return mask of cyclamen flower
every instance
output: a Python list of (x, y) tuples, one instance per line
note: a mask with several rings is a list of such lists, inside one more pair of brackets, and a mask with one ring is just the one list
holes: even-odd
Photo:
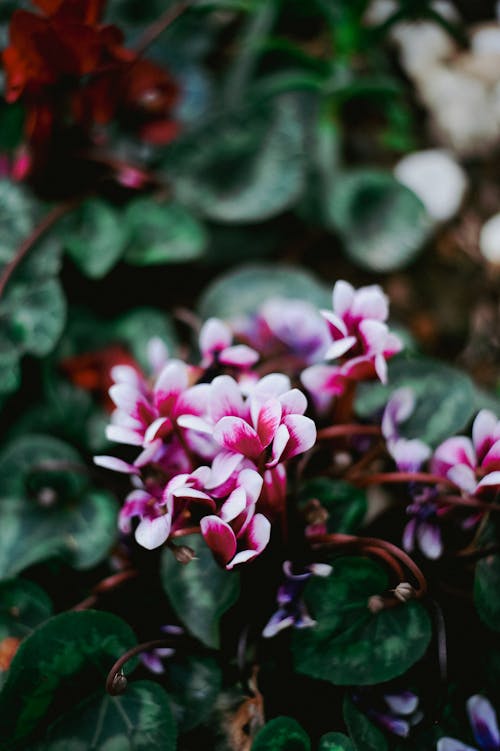
[(437, 744), (437, 751), (500, 751), (500, 735), (496, 713), (488, 699), (481, 695), (474, 695), (469, 698), (466, 704), (469, 719), (477, 747), (472, 747), (450, 737), (445, 737), (440, 739)]
[(477, 414), (472, 427), (472, 440), (465, 436), (457, 436), (447, 439), (435, 450), (431, 464), (431, 471), (450, 480), (459, 488), (467, 493), (474, 495), (484, 495), (490, 492), (496, 492), (500, 486), (500, 422), (492, 412), (484, 409)]
[(312, 575), (329, 576), (333, 568), (327, 564), (310, 564), (303, 573), (293, 574), (291, 561), (285, 561), (283, 565), (283, 571), (285, 575), (285, 582), (278, 588), (277, 599), (278, 609), (269, 620), (262, 633), (263, 638), (271, 638), (283, 630), (292, 626), (300, 629), (315, 626), (317, 622), (311, 618), (302, 599), (302, 593), (307, 582)]
[(408, 737), (412, 727), (418, 724), (422, 719), (423, 715), (418, 709), (419, 699), (417, 695), (410, 691), (386, 692), (380, 695), (376, 689), (362, 687), (357, 689), (353, 695), (353, 700), (373, 722), (394, 735), (404, 738)]
[[(418, 439), (406, 439), (399, 434), (399, 425), (407, 420), (414, 410), (415, 401), (413, 391), (408, 388), (402, 388), (395, 391), (390, 398), (384, 411), (381, 425), (387, 448), (400, 472), (417, 472), (431, 455), (431, 448)], [(416, 545), (427, 558), (436, 559), (441, 556), (443, 549), (439, 517), (442, 512), (437, 503), (438, 492), (435, 487), (412, 482), (409, 489), (414, 501), (407, 507), (407, 511), (412, 517), (403, 530), (403, 546), (407, 552), (412, 552)]]
[(333, 291), (333, 311), (321, 311), (328, 325), (331, 341), (330, 345), (325, 354), (324, 360), (341, 359), (341, 365), (314, 365), (304, 371), (301, 378), (303, 383), (313, 394), (325, 392), (334, 395), (341, 395), (344, 391), (348, 381), (358, 381), (378, 377), (384, 384), (387, 379), (387, 360), (399, 352), (403, 346), (398, 336), (391, 332), (385, 322), (388, 316), (388, 301), (386, 296), (378, 285), (363, 287), (356, 290), (347, 281), (337, 281)]
[(259, 355), (255, 350), (244, 344), (233, 345), (233, 334), (228, 324), (216, 318), (209, 318), (202, 327), (199, 338), (199, 344), (203, 359), (200, 365), (206, 369), (214, 363), (243, 369), (251, 367), (259, 359)]
[(264, 303), (253, 317), (239, 319), (233, 323), (236, 332), (243, 337), (260, 353), (265, 357), (282, 357), (285, 367), (289, 358), (293, 370), (322, 360), (330, 342), (327, 325), (315, 306), (305, 301), (285, 298), (272, 298)]

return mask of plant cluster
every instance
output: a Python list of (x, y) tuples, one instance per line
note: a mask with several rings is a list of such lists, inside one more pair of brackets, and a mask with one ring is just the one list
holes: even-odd
[[(330, 0), (184, 0), (32, 0), (0, 8), (4, 97), (0, 104), (0, 402), (3, 428), (0, 457), (0, 748), (6, 751), (151, 751), (499, 751), (500, 591), (500, 400), (482, 387), (494, 385), (494, 361), (480, 385), (450, 362), (455, 340), (465, 338), (461, 316), (469, 280), (494, 298), (494, 275), (463, 264), (458, 306), (441, 278), (440, 303), (451, 305), (452, 335), (432, 330), (437, 303), (431, 299), (440, 262), (464, 244), (486, 208), (470, 197), (463, 224), (452, 225), (466, 194), (467, 173), (448, 152), (407, 153), (415, 149), (425, 97), (417, 106), (410, 87), (426, 87), (409, 41), (431, 38), (442, 68), (468, 53), (469, 29), (449, 3), (408, 0), (381, 2)], [(470, 341), (461, 362), (471, 370), (496, 345), (477, 336)], [(406, 265), (423, 276), (408, 315)], [(485, 205), (495, 195), (485, 177)]]

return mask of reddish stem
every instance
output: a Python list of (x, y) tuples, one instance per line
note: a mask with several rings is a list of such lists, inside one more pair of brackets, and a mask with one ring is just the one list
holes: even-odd
[(319, 430), (317, 436), (318, 440), (327, 440), (345, 436), (358, 435), (381, 435), (381, 427), (374, 425), (343, 424), (341, 425), (335, 425)]
[(183, 536), (193, 534), (200, 534), (200, 526), (193, 526), (191, 527), (187, 527), (179, 529), (174, 531), (170, 533), (170, 538), (174, 539)]
[(482, 501), (471, 496), (449, 495), (444, 495), (439, 498), (440, 503), (476, 508), (486, 511), (500, 511), (500, 504), (486, 501)]
[(0, 275), (0, 298), (1, 298), (10, 279), (13, 274), (22, 261), (35, 244), (52, 225), (65, 214), (74, 208), (79, 203), (81, 199), (75, 199), (59, 204), (49, 211), (19, 247), (11, 260), (6, 265), (3, 269)]
[(155, 21), (145, 30), (136, 42), (134, 51), (141, 57), (144, 53), (159, 36), (181, 15), (192, 5), (192, 0), (183, 0), (176, 5), (169, 8)]
[[(392, 543), (378, 538), (362, 537), (337, 533), (317, 535), (310, 538), (311, 543), (317, 547), (326, 546), (351, 547), (358, 548), (361, 552), (365, 552), (369, 551), (378, 556), (380, 551), (385, 551), (379, 556), (387, 561), (387, 554), (403, 565), (411, 572), (418, 584), (418, 588), (415, 592), (415, 597), (420, 598), (424, 596), (427, 591), (427, 583), (425, 578), (419, 568), (410, 557), (402, 550)], [(396, 570), (391, 562), (392, 570)]]
[[(107, 692), (112, 695), (123, 693), (126, 688), (127, 682), (125, 677), (122, 672), (123, 665), (134, 656), (142, 652), (161, 647), (167, 647), (172, 645), (172, 637), (168, 638), (156, 639), (135, 646), (122, 655), (113, 665), (107, 676), (105, 687)], [(117, 678), (122, 678), (122, 681), (117, 684)]]
[(386, 483), (400, 483), (417, 482), (431, 484), (443, 484), (451, 487), (455, 487), (453, 483), (446, 478), (431, 473), (423, 472), (380, 472), (357, 480), (357, 484), (361, 486)]
[(98, 600), (100, 595), (104, 594), (113, 590), (120, 586), (125, 582), (138, 575), (138, 571), (134, 569), (128, 569), (107, 577), (96, 584), (91, 590), (92, 594), (73, 607), (72, 610), (77, 611), (84, 610), (93, 607)]

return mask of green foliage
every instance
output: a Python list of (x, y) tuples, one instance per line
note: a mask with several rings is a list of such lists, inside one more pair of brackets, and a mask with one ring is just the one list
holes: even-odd
[(347, 534), (356, 532), (359, 528), (367, 509), (366, 492), (346, 482), (323, 477), (318, 477), (306, 482), (299, 491), (299, 505), (303, 510), (309, 500), (317, 499), (328, 513), (327, 526), (327, 531)]
[(325, 288), (308, 272), (288, 266), (262, 263), (246, 265), (222, 275), (206, 288), (198, 304), (198, 312), (205, 319), (211, 316), (230, 319), (255, 313), (261, 304), (269, 298), (274, 297), (296, 298), (308, 301), (321, 307), (329, 305), (331, 297)]
[(369, 685), (383, 682), (402, 674), (424, 655), (431, 637), (431, 623), (425, 608), (415, 601), (374, 614), (368, 609), (368, 601), (371, 596), (384, 593), (388, 588), (388, 577), (381, 567), (368, 559), (358, 558), (343, 558), (335, 560), (332, 574), (327, 577), (312, 577), (306, 586), (304, 596), (310, 613), (317, 622), (315, 627), (294, 631), (292, 643), (296, 670), (309, 676), (329, 681), (336, 685)]
[(345, 252), (356, 264), (373, 272), (387, 272), (407, 266), (423, 248), (430, 234), (433, 224), (419, 199), (407, 188), (398, 182), (392, 175), (374, 170), (364, 169), (341, 175), (337, 179), (329, 208), (331, 226), (339, 232), (344, 244)]
[(70, 688), (73, 696), (76, 692), (78, 675), (85, 671), (87, 677), (81, 682), (82, 689), (92, 686), (93, 690), (103, 683), (107, 672), (118, 657), (133, 646), (135, 639), (130, 627), (114, 615), (95, 611), (66, 612), (50, 619), (23, 641), (14, 658), (6, 682), (0, 695), (0, 714), (2, 718), (0, 729), (0, 742), (5, 751), (15, 747), (20, 740), (29, 736), (41, 721), (60, 691)]
[(480, 618), (488, 627), (495, 631), (500, 631), (500, 556), (492, 554), (478, 561), (475, 571), (474, 586), (474, 603)]
[(192, 634), (209, 647), (218, 648), (220, 643), (219, 622), (223, 614), (235, 603), (239, 595), (239, 574), (233, 571), (229, 572), (219, 566), (215, 561), (210, 550), (200, 535), (189, 535), (179, 538), (176, 543), (188, 546), (195, 551), (196, 557), (186, 565), (178, 563), (170, 550), (165, 549), (162, 559), (161, 574), (163, 586), (177, 615), (191, 634)]
[(123, 254), (128, 237), (127, 228), (119, 211), (113, 208), (109, 203), (99, 199), (88, 199), (77, 208), (65, 222), (61, 224), (63, 242), (71, 257), (83, 273), (92, 278), (102, 278), (110, 271)]
[(46, 740), (35, 751), (86, 751), (91, 748), (100, 751), (150, 751), (155, 748), (164, 751), (176, 751), (176, 727), (171, 711), (167, 694), (158, 684), (150, 681), (138, 681), (131, 684), (123, 696), (111, 697), (102, 690), (89, 697), (68, 712), (50, 727)]
[(341, 733), (333, 732), (329, 732), (320, 739), (318, 751), (355, 751), (352, 741), (348, 737)]
[(217, 662), (212, 656), (202, 657), (194, 655), (177, 655), (167, 663), (167, 688), (173, 713), (179, 727), (180, 732), (184, 733), (205, 722), (210, 714), (222, 687), (222, 672)]
[(266, 724), (258, 733), (252, 745), (252, 751), (311, 751), (311, 746), (310, 741), (308, 736), (299, 724), (292, 718), (283, 716), (275, 718)]
[(114, 498), (104, 491), (93, 490), (81, 470), (85, 468), (76, 451), (61, 441), (45, 435), (25, 435), (15, 440), (5, 448), (0, 457), (0, 495), (2, 499), (2, 523), (0, 527), (0, 578), (6, 578), (16, 574), (28, 566), (56, 555), (63, 555), (73, 567), (85, 569), (98, 563), (108, 552), (116, 537), (117, 506)]
[[(59, 281), (55, 277), (60, 267), (60, 246), (52, 237), (40, 241), (19, 265), (9, 280), (0, 301), (0, 319), (2, 326), (0, 341), (0, 376), (5, 372), (8, 377), (0, 379), (0, 393), (7, 393), (16, 389), (19, 382), (18, 360), (25, 354), (32, 354), (39, 357), (47, 354), (52, 350), (60, 336), (65, 322), (66, 304)], [(22, 187), (3, 179), (0, 183), (0, 274), (4, 271), (17, 252), (19, 247), (29, 236), (44, 211)]]
[(192, 134), (176, 147), (172, 157), (167, 164), (169, 172), (173, 177), (176, 195), (178, 200), (210, 219), (223, 222), (260, 222), (280, 213), (296, 203), (303, 189), (305, 173), (304, 148), (304, 131), (301, 112), (303, 108), (300, 98), (291, 94), (285, 94), (272, 101), (244, 107), (240, 110), (225, 112)]
[(416, 398), (415, 410), (408, 420), (401, 426), (401, 433), (408, 438), (419, 438), (431, 445), (436, 445), (444, 439), (465, 428), (475, 409), (473, 384), (466, 374), (444, 363), (428, 358), (408, 359), (396, 358), (389, 363), (388, 373), (388, 386), (379, 383), (361, 384), (356, 401), (356, 411), (362, 418), (373, 416), (384, 407), (390, 395), (397, 389), (403, 387), (410, 387)]
[(126, 209), (124, 220), (130, 234), (124, 259), (129, 263), (140, 266), (191, 261), (198, 258), (203, 254), (207, 241), (207, 234), (204, 227), (188, 210), (178, 203), (171, 202), (161, 204), (147, 198), (134, 200)]
[[(22, 640), (30, 634), (34, 628), (48, 619), (52, 613), (52, 604), (48, 596), (39, 586), (28, 580), (20, 579), (12, 579), (0, 583), (0, 645), (5, 639), (12, 638)], [(0, 669), (0, 690), (6, 679), (7, 671)]]
[(389, 751), (390, 747), (387, 739), (383, 732), (372, 724), (365, 714), (359, 711), (347, 696), (344, 702), (344, 719), (352, 739), (355, 751)]

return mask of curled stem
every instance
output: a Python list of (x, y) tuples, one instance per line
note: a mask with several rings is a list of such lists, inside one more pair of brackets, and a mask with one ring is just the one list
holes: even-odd
[(162, 638), (153, 640), (137, 645), (126, 652), (114, 663), (107, 676), (105, 686), (107, 693), (114, 696), (124, 693), (127, 687), (127, 679), (123, 673), (122, 669), (125, 663), (138, 654), (142, 652), (148, 651), (156, 648), (172, 646), (172, 638)]
[[(324, 547), (357, 549), (360, 553), (369, 553), (378, 557), (388, 564), (400, 579), (400, 583), (404, 583), (405, 575), (403, 567), (411, 573), (417, 583), (417, 587), (413, 589), (413, 598), (422, 599), (427, 592), (427, 582), (422, 572), (408, 554), (392, 543), (378, 538), (362, 537), (337, 533), (314, 535), (309, 539), (315, 549)], [(390, 607), (398, 603), (398, 598), (391, 598), (384, 607)]]

